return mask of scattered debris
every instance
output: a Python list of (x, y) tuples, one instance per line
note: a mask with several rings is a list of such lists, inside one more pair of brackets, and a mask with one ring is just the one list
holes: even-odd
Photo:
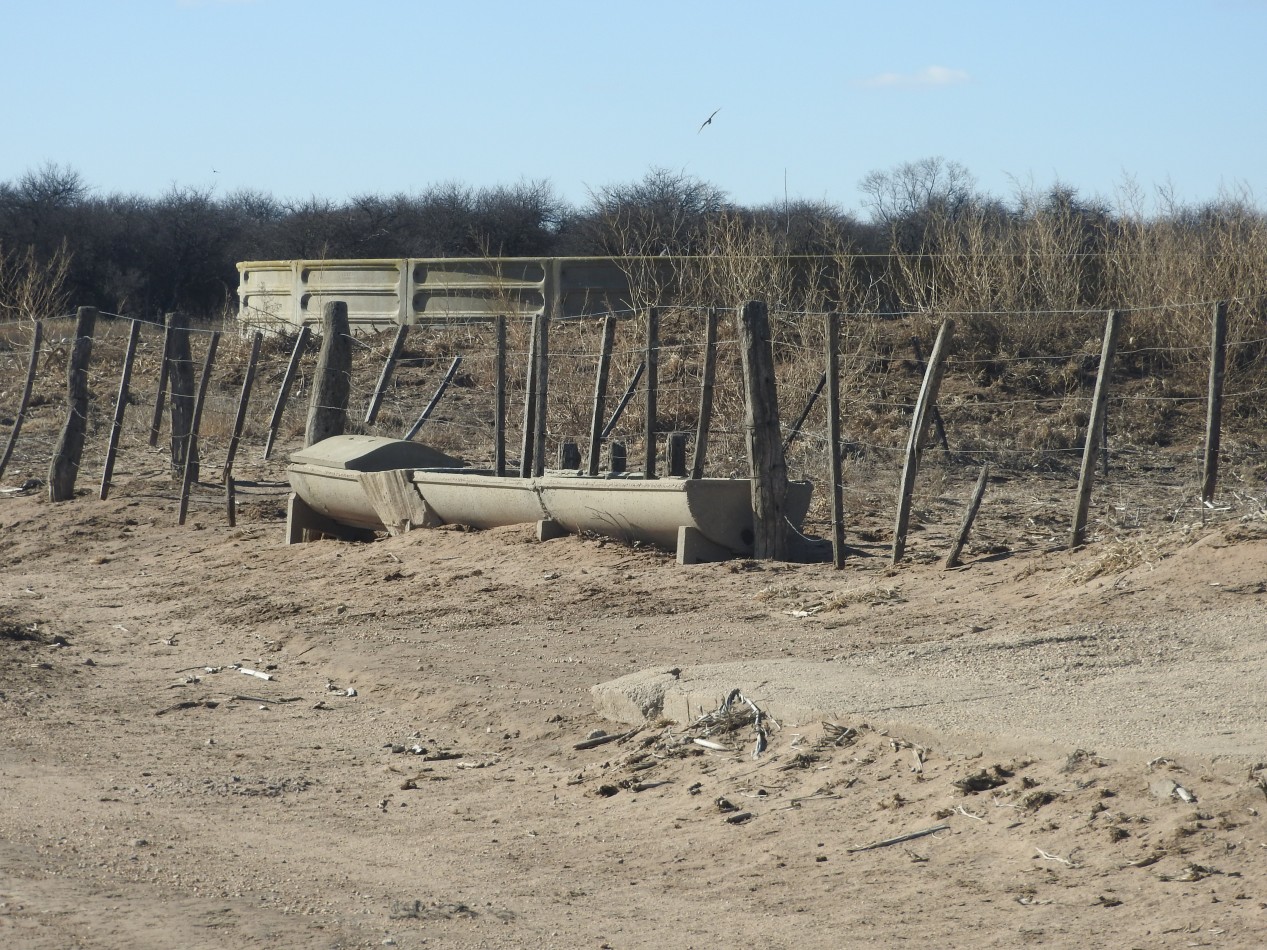
[(867, 845), (854, 847), (846, 849), (846, 853), (855, 853), (878, 849), (902, 843), (938, 833), (950, 830), (950, 826), (943, 823), (913, 832), (887, 839)]

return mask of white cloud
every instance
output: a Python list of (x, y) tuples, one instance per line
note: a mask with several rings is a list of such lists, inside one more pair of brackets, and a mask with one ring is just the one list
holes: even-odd
[(877, 88), (908, 88), (946, 86), (967, 82), (970, 78), (966, 71), (933, 65), (912, 73), (882, 73), (864, 80), (861, 85)]

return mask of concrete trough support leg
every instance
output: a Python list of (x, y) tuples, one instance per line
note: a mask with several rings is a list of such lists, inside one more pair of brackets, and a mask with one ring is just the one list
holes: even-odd
[(687, 565), (731, 560), (735, 555), (725, 548), (710, 541), (696, 528), (683, 525), (678, 528), (676, 559), (678, 565)]
[[(287, 515), (286, 544), (289, 545), (318, 540), (324, 535), (348, 539), (355, 530), (340, 524), (316, 511), (295, 494), (291, 493), (289, 497)], [(365, 532), (357, 532), (358, 536)]]
[(539, 542), (547, 541), (562, 537), (568, 533), (566, 529), (557, 522), (552, 520), (542, 520), (537, 523), (536, 537)]

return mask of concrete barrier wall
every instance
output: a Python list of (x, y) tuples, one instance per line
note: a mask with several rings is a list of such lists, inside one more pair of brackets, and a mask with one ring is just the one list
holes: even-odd
[(295, 260), (239, 263), (239, 319), (243, 324), (277, 332), (292, 332), (303, 325), (319, 325), (323, 304), (335, 299), (347, 303), (352, 332), (371, 332), (406, 324), (482, 320), (499, 314), (528, 317), (548, 310), (555, 320), (633, 309), (628, 281), (619, 261), (609, 258), (524, 258), (468, 259), (438, 259)]

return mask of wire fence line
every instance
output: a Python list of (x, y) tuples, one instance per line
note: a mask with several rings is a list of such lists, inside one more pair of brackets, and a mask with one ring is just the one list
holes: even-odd
[[(1110, 377), (1105, 443), (1108, 470), (1098, 484), (1091, 530), (1103, 534), (1130, 526), (1262, 516), (1267, 453), (1263, 380), (1257, 358), (1267, 340), (1259, 329), (1228, 341), (1229, 358), (1220, 459), (1226, 488), (1215, 505), (1199, 500), (1206, 394), (1202, 372), (1174, 370), (1202, 362), (1199, 346), (1124, 347)], [(1004, 339), (986, 354), (978, 340), (966, 340), (948, 360), (938, 404), (948, 448), (926, 442), (915, 500), (917, 521), (931, 525), (956, 520), (967, 488), (984, 462), (1015, 497), (1011, 528), (997, 525), (993, 535), (1037, 536), (1029, 520), (1056, 537), (1085, 445), (1098, 357), (1098, 339), (1073, 348), (1019, 353)], [(394, 334), (355, 335), (345, 431), (400, 438), (416, 423), (457, 356), (461, 367), (416, 438), (483, 469), (495, 458), (497, 342), (492, 322), (411, 327), (372, 423), (365, 422)], [(851, 314), (842, 319), (839, 345), (842, 479), (848, 528), (881, 538), (887, 529), (924, 367), (909, 342), (914, 335), (931, 345), (930, 315)], [(243, 502), (256, 493), (271, 503), (285, 493), (285, 460), (303, 445), (318, 347), (314, 340), (301, 355), (289, 399), (281, 412), (274, 455), (267, 463), (261, 455), (295, 342), (265, 327), (236, 322), (225, 326), (191, 326), (192, 351), (182, 364), (201, 374), (211, 332), (223, 332), (197, 437), (202, 476), (191, 501), (208, 509), (220, 505), (221, 468), (228, 452), (254, 334), (265, 332), (234, 467)], [(660, 320), (654, 446), (646, 445), (645, 315), (620, 312), (605, 404), (607, 423), (633, 380), (639, 381), (605, 443), (623, 442), (634, 470), (650, 450), (661, 473), (668, 434), (697, 430), (704, 354), (704, 308), (665, 308)], [(810, 479), (818, 489), (804, 531), (823, 534), (830, 527), (829, 438), (821, 380), (826, 368), (824, 314), (772, 311), (778, 396), (790, 475)], [(115, 491), (176, 499), (168, 414), (156, 445), (148, 444), (164, 358), (164, 327), (142, 322), (114, 472)], [(553, 468), (568, 441), (588, 451), (603, 320), (599, 318), (550, 322), (546, 465)], [(48, 319), (38, 354), (36, 384), (0, 488), (8, 492), (46, 476), (66, 411), (66, 367), (75, 329), (70, 317)], [(738, 336), (725, 324), (714, 345), (716, 379), (706, 476), (749, 476)], [(128, 320), (116, 316), (98, 322), (89, 372), (88, 438), (77, 484), (94, 490), (105, 466)], [(531, 319), (507, 319), (505, 453), (514, 472), (523, 442)], [(0, 326), (0, 440), (9, 439), (30, 353), (30, 324)], [(799, 432), (789, 426), (804, 414)]]

